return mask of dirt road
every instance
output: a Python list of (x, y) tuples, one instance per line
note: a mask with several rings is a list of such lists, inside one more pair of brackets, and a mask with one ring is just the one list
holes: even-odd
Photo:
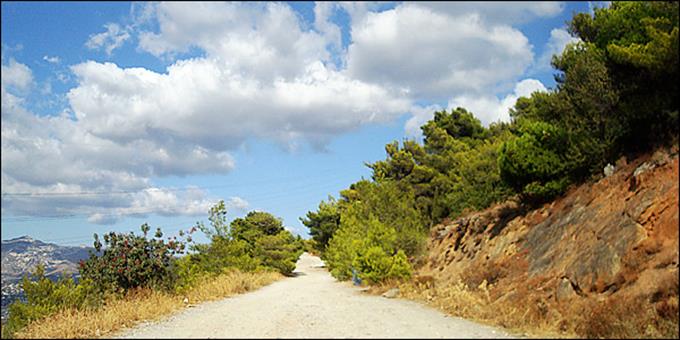
[(119, 337), (138, 338), (336, 338), (376, 337), (381, 338), (391, 337), (434, 338), (504, 338), (512, 336), (504, 331), (458, 318), (449, 317), (436, 310), (411, 301), (369, 295), (348, 283), (337, 281), (322, 267), (323, 263), (319, 258), (304, 253), (297, 262), (296, 277), (287, 278), (253, 292), (189, 308), (164, 320), (149, 324), (143, 324), (118, 334)]

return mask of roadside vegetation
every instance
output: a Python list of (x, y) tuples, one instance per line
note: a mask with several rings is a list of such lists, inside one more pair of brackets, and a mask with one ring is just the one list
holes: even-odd
[[(435, 112), (433, 118), (422, 126), (423, 141), (409, 140), (395, 141), (385, 146), (387, 158), (368, 165), (372, 171), (372, 180), (362, 180), (341, 191), (338, 199), (331, 197), (301, 219), (333, 275), (340, 280), (355, 279), (377, 285), (408, 279), (424, 258), (424, 246), (430, 227), (443, 221), (483, 209), (512, 197), (518, 199), (524, 207), (531, 208), (552, 200), (566, 192), (567, 188), (602, 176), (603, 168), (623, 156), (630, 158), (661, 146), (678, 143), (678, 2), (614, 2), (607, 8), (595, 9), (594, 14), (578, 13), (568, 23), (570, 33), (580, 41), (568, 45), (562, 54), (553, 56), (552, 63), (555, 70), (556, 88), (519, 99), (510, 111), (511, 122), (483, 126), (473, 113), (463, 108)], [(618, 330), (601, 326), (596, 336), (619, 336)], [(580, 336), (594, 335), (584, 327)], [(625, 336), (645, 336), (634, 332)], [(669, 322), (678, 326), (676, 317)]]
[[(281, 220), (265, 212), (252, 212), (227, 224), (225, 202), (221, 201), (210, 209), (210, 226), (200, 223), (186, 231), (180, 231), (179, 236), (165, 238), (159, 227), (151, 238), (148, 224), (141, 225), (142, 234), (113, 232), (103, 235), (103, 244), (98, 235), (94, 236), (94, 252), (90, 252), (90, 258), (80, 263), (80, 279), (77, 284), (72, 278), (63, 278), (55, 282), (45, 277), (43, 267), (38, 267), (31, 277), (24, 277), (22, 284), (26, 301), (17, 301), (10, 305), (8, 322), (2, 327), (2, 338), (47, 338), (98, 337), (143, 320), (154, 319), (187, 305), (216, 299), (248, 291), (270, 283), (286, 275), (291, 275), (297, 259), (305, 247), (303, 240), (294, 236), (283, 227)], [(200, 229), (212, 240), (207, 244), (195, 244), (191, 236)]]

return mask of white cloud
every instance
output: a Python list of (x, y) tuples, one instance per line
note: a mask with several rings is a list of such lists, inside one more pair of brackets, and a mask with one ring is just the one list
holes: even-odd
[[(205, 192), (197, 188), (190, 188), (190, 190), (181, 192), (160, 188), (148, 188), (133, 195), (132, 201), (129, 206), (112, 209), (108, 209), (106, 213), (99, 212), (91, 214), (88, 218), (88, 222), (100, 224), (112, 224), (126, 216), (144, 217), (151, 213), (154, 213), (166, 216), (185, 215), (190, 216), (195, 216), (207, 214), (209, 210), (217, 201), (216, 199), (208, 199)], [(248, 202), (239, 197), (230, 197), (225, 203), (226, 209), (235, 209), (241, 211), (245, 211), (249, 206)]]
[(574, 43), (580, 41), (580, 39), (571, 36), (565, 29), (560, 28), (556, 28), (551, 30), (550, 38), (546, 44), (541, 55), (536, 61), (535, 66), (536, 71), (545, 71), (551, 69), (551, 60), (553, 55), (560, 55), (563, 51), (566, 45), (570, 43)]
[(229, 197), (229, 198), (225, 203), (225, 207), (228, 209), (232, 209), (237, 210), (243, 212), (247, 210), (250, 205), (247, 201), (240, 197), (234, 196), (233, 197)]
[[(230, 152), (249, 139), (270, 139), (294, 149), (302, 140), (320, 148), (332, 138), (367, 124), (393, 121), (404, 113), (412, 112), (405, 126), (406, 134), (418, 136), (420, 127), (440, 105), (414, 106), (416, 100), (434, 99), (468, 107), (486, 123), (507, 117), (507, 110), (521, 94), (533, 89), (545, 90), (539, 82), (528, 79), (517, 84), (513, 93), (500, 100), (490, 94), (512, 87), (533, 61), (532, 47), (523, 33), (509, 25), (562, 12), (562, 4), (544, 3), (511, 11), (499, 4), (480, 5), (481, 11), (464, 4), (398, 4), (393, 10), (379, 11), (385, 4), (371, 3), (316, 4), (313, 30), (285, 3), (174, 3), (132, 5), (130, 25), (107, 23), (105, 32), (90, 35), (86, 47), (104, 51), (109, 55), (136, 34), (138, 49), (163, 58), (174, 58), (185, 52), (200, 50), (198, 56), (175, 61), (162, 73), (143, 68), (124, 68), (115, 64), (90, 61), (70, 66), (77, 85), (68, 92), (69, 114), (39, 117), (23, 108), (22, 93), (34, 88), (30, 69), (12, 60), (2, 68), (2, 192), (50, 193), (123, 192), (115, 195), (49, 195), (2, 198), (2, 212), (56, 214), (86, 212), (93, 223), (111, 223), (122, 216), (152, 212), (163, 214), (205, 214), (213, 199), (200, 190), (181, 191), (151, 186), (153, 177), (228, 173), (235, 165)], [(348, 50), (342, 50), (340, 28), (329, 19), (340, 9), (350, 14), (352, 41)], [(227, 201), (231, 209), (246, 210), (249, 204), (234, 196)], [(345, 61), (338, 70), (332, 62), (337, 58)], [(53, 62), (55, 57), (45, 56), (44, 61)], [(556, 47), (561, 35), (555, 34)]]
[(439, 105), (431, 105), (425, 107), (417, 106), (413, 106), (410, 111), (412, 117), (408, 119), (405, 125), (405, 131), (408, 136), (417, 138), (423, 135), (420, 127), (433, 118), (434, 112), (439, 111), (442, 109)]
[(220, 2), (192, 3), (171, 2), (159, 4), (156, 8), (156, 16), (160, 29), (158, 33), (142, 32), (139, 37), (139, 48), (157, 56), (173, 55), (187, 51), (192, 47), (197, 47), (204, 51), (208, 57), (218, 59), (230, 70), (269, 84), (279, 78), (290, 80), (302, 73), (308, 65), (318, 60), (329, 61), (330, 55), (326, 48), (326, 41), (322, 35), (313, 31), (303, 31), (298, 17), (288, 5), (276, 3), (224, 3)]
[(27, 91), (34, 83), (32, 72), (25, 64), (19, 63), (14, 59), (10, 59), (8, 63), (1, 66), (1, 87), (5, 90), (10, 87), (20, 91)]
[(45, 55), (44, 57), (43, 55), (43, 60), (47, 61), (49, 63), (55, 64), (59, 64), (61, 60), (60, 59), (58, 56), (53, 56), (51, 57), (47, 55)]
[(493, 122), (501, 121), (505, 122), (509, 122), (510, 118), (508, 110), (514, 106), (519, 97), (528, 97), (534, 92), (539, 91), (543, 92), (548, 91), (540, 81), (533, 79), (524, 79), (516, 84), (513, 92), (500, 99), (495, 96), (471, 96), (463, 95), (454, 97), (449, 101), (448, 108), (450, 110), (458, 107), (462, 107), (470, 111), (486, 126)]
[(110, 225), (114, 224), (120, 220), (122, 216), (118, 214), (115, 214), (95, 213), (86, 218), (89, 223), (104, 225)]
[[(169, 196), (145, 191), (149, 186), (149, 178), (156, 176), (228, 172), (234, 167), (234, 161), (228, 152), (209, 150), (195, 143), (180, 143), (160, 138), (156, 141), (142, 137), (125, 143), (95, 136), (80, 120), (75, 120), (68, 114), (52, 116), (38, 116), (26, 110), (22, 105), (24, 97), (8, 93), (6, 86), (30, 89), (32, 82), (31, 70), (26, 66), (11, 60), (8, 65), (3, 65), (2, 82), (2, 186), (3, 190), (2, 211), (18, 215), (58, 216), (87, 213), (103, 209), (115, 211), (122, 215), (131, 213), (134, 208), (148, 208), (154, 212), (172, 214), (193, 214), (199, 211), (205, 214), (208, 200), (204, 197), (180, 196), (173, 198), (175, 206), (159, 205)], [(91, 221), (108, 222), (114, 221), (97, 215), (91, 215)], [(5, 195), (8, 193), (22, 193), (22, 195)]]
[(325, 41), (327, 41), (331, 51), (337, 53), (341, 52), (342, 47), (341, 32), (340, 27), (336, 24), (330, 21), (330, 17), (337, 6), (337, 4), (329, 2), (316, 2), (314, 9), (315, 18), (314, 25), (317, 30), (323, 34)]
[(110, 56), (113, 51), (114, 50), (122, 46), (124, 42), (130, 38), (129, 28), (121, 28), (117, 23), (109, 23), (105, 25), (106, 31), (101, 33), (90, 35), (85, 45), (87, 48), (94, 50), (103, 49)]
[(417, 3), (409, 3), (381, 13), (369, 13), (362, 22), (352, 24), (353, 41), (348, 50), (348, 72), (351, 76), (364, 81), (378, 83), (384, 86), (408, 90), (408, 95), (421, 99), (443, 100), (458, 92), (492, 92), (506, 83), (515, 81), (532, 62), (533, 54), (527, 38), (519, 31), (507, 25), (488, 25), (477, 14), (455, 15), (434, 11)]
[(150, 140), (158, 144), (171, 142), (178, 147), (187, 143), (196, 143), (204, 149), (215, 151), (235, 148), (250, 137), (268, 138), (291, 146), (303, 139), (322, 146), (333, 136), (354, 129), (363, 124), (389, 121), (407, 111), (410, 106), (408, 99), (397, 98), (381, 87), (350, 79), (342, 73), (327, 69), (321, 62), (312, 63), (295, 79), (288, 81), (279, 79), (269, 84), (233, 71), (219, 59), (199, 58), (177, 62), (168, 68), (168, 73), (162, 74), (139, 68), (122, 69), (111, 63), (88, 62), (74, 66), (73, 70), (79, 80), (79, 86), (71, 90), (68, 95), (71, 105), (80, 124), (93, 135), (121, 143), (129, 143), (139, 139)]
[(502, 2), (494, 1), (472, 2), (440, 2), (418, 2), (418, 5), (430, 8), (435, 11), (441, 13), (445, 13), (456, 16), (465, 15), (477, 15), (483, 20), (488, 23), (495, 24), (517, 24), (524, 23), (537, 18), (548, 18), (553, 17), (559, 14), (563, 11), (565, 6), (563, 2), (548, 1), (546, 2), (524, 1)]
[(349, 15), (351, 23), (358, 23), (363, 21), (367, 15), (371, 12), (379, 12), (381, 7), (394, 5), (394, 2), (388, 1), (384, 2), (380, 1), (359, 1), (361, 2), (353, 1), (354, 2), (346, 1), (341, 1), (336, 4), (341, 8)]

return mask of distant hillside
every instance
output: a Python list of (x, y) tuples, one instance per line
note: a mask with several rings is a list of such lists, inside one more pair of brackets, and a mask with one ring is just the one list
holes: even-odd
[(23, 276), (31, 273), (38, 264), (44, 264), (46, 277), (56, 280), (63, 273), (78, 274), (78, 262), (83, 259), (87, 259), (89, 250), (95, 250), (90, 247), (61, 246), (36, 240), (28, 236), (23, 236), (16, 238), (2, 241), (1, 253), (2, 269), (1, 281), (2, 285), (2, 318), (4, 319), (7, 312), (6, 307), (15, 299), (21, 296), (21, 289), (18, 284)]
[(20, 279), (23, 275), (28, 273), (41, 263), (45, 265), (46, 275), (51, 277), (65, 271), (73, 273), (77, 273), (79, 260), (88, 258), (88, 250), (94, 250), (90, 247), (59, 246), (60, 245), (39, 241), (27, 236), (23, 236), (18, 238), (2, 241), (2, 281)]

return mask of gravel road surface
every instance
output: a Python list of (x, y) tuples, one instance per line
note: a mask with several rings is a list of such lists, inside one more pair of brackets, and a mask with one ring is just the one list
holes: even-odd
[(192, 307), (157, 322), (145, 323), (118, 333), (119, 338), (359, 338), (509, 338), (513, 336), (500, 329), (478, 324), (467, 320), (448, 316), (434, 309), (412, 301), (370, 295), (346, 282), (338, 282), (330, 275), (319, 258), (305, 253), (298, 260), (295, 272), (298, 276), (283, 279), (256, 291)]

